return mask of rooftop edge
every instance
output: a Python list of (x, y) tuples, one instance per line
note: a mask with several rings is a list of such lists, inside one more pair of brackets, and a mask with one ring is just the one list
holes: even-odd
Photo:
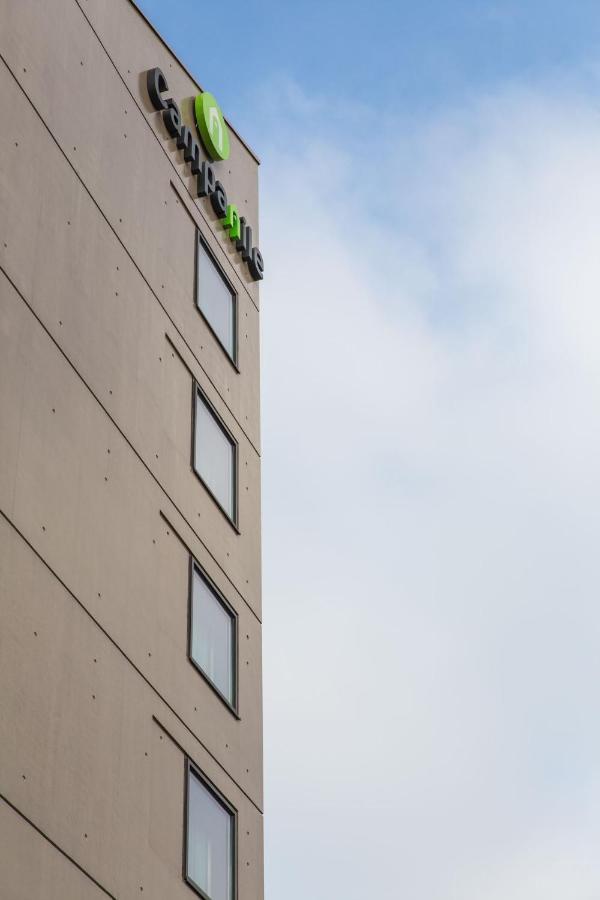
[[(127, 0), (158, 38), (177, 63), (185, 72), (198, 88), (201, 93), (204, 90), (187, 67), (173, 50), (157, 29), (148, 18), (139, 6), (136, 0)], [(224, 116), (227, 125), (250, 154), (259, 166), (261, 163), (260, 158), (239, 133), (226, 116)]]

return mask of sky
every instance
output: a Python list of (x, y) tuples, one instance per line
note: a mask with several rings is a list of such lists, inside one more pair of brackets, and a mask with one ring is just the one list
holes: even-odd
[(600, 6), (586, 2), (487, 2), (255, 3), (209, 10), (191, 0), (143, 1), (144, 11), (261, 157), (262, 383), (266, 899), (287, 900), (600, 900), (600, 352)]

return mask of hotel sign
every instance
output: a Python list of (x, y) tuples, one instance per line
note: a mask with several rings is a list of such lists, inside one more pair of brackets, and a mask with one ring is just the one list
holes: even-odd
[[(154, 109), (161, 112), (164, 124), (169, 135), (176, 140), (178, 149), (183, 150), (185, 162), (190, 164), (192, 174), (196, 176), (196, 197), (207, 197), (213, 209), (243, 260), (248, 266), (252, 279), (256, 281), (263, 279), (264, 267), (263, 259), (258, 247), (252, 247), (252, 227), (248, 225), (244, 216), (240, 216), (236, 206), (229, 203), (224, 186), (217, 178), (212, 163), (200, 159), (200, 147), (191, 129), (183, 123), (180, 109), (174, 100), (163, 96), (169, 89), (165, 76), (158, 67), (147, 71), (147, 88), (149, 97)], [(206, 153), (212, 161), (226, 160), (230, 155), (229, 136), (226, 123), (215, 98), (208, 91), (196, 96), (194, 107), (197, 130)]]

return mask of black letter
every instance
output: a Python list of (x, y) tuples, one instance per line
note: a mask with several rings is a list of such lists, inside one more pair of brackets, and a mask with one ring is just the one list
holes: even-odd
[(165, 77), (160, 68), (154, 68), (147, 71), (147, 88), (150, 100), (156, 110), (166, 110), (169, 104), (159, 95), (168, 90), (168, 85)]
[(236, 249), (241, 253), (242, 259), (245, 263), (251, 259), (252, 237), (252, 228), (246, 224), (245, 217), (240, 217), (240, 237), (236, 242)]
[(200, 148), (195, 140), (191, 131), (186, 125), (182, 125), (177, 138), (177, 147), (184, 150), (184, 161), (192, 164), (191, 168), (192, 174), (197, 175), (200, 171)]
[(211, 165), (204, 160), (201, 165), (197, 180), (197, 197), (205, 197), (210, 194), (212, 194), (215, 189), (216, 184), (214, 171)]
[(217, 180), (214, 191), (210, 196), (211, 203), (214, 211), (220, 219), (225, 218), (227, 211), (227, 195), (220, 181)]
[(248, 264), (252, 278), (256, 281), (263, 279), (264, 268), (264, 264), (262, 256), (258, 248), (254, 247), (252, 250), (252, 257)]
[(163, 113), (163, 120), (169, 134), (174, 138), (178, 137), (181, 124), (181, 117), (179, 109), (175, 103), (172, 104)]

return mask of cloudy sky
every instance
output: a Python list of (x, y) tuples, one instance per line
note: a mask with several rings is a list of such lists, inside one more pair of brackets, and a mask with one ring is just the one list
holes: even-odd
[(143, 8), (261, 156), (261, 244), (267, 267), (262, 295), (266, 842), (266, 900), (600, 900), (600, 8), (596, 2), (450, 0), (269, 3), (250, 0), (241, 7), (212, 8), (187, 0), (144, 0)]

